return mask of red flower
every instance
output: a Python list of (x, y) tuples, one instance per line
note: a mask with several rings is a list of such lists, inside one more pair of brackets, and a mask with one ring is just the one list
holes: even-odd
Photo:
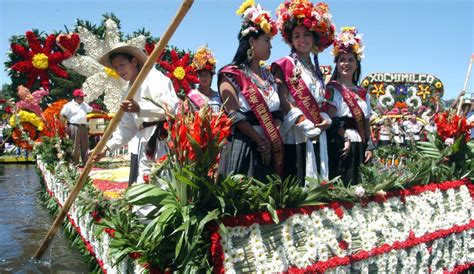
[(132, 252), (127, 255), (132, 259), (135, 260), (143, 256), (142, 255), (142, 254), (138, 252)]
[(339, 247), (344, 250), (347, 250), (348, 246), (348, 243), (346, 241), (342, 240), (341, 239), (338, 243)]
[(45, 90), (49, 90), (49, 80), (48, 71), (62, 78), (66, 78), (69, 77), (68, 73), (58, 65), (59, 63), (71, 56), (71, 52), (66, 52), (54, 51), (55, 41), (56, 37), (52, 34), (47, 37), (42, 44), (38, 37), (31, 31), (26, 31), (26, 37), (29, 45), (29, 49), (19, 44), (11, 44), (12, 52), (24, 60), (16, 63), (11, 66), (11, 69), (26, 74), (27, 81), (25, 84), (26, 87), (30, 88), (39, 77), (42, 85)]
[(149, 175), (148, 174), (144, 174), (143, 177), (143, 181), (146, 183), (150, 182), (149, 181)]
[(104, 231), (112, 238), (116, 237), (115, 236), (115, 230), (110, 228), (105, 228)]
[(198, 78), (194, 75), (194, 71), (191, 65), (189, 53), (184, 54), (181, 59), (178, 54), (175, 50), (171, 50), (170, 54), (171, 56), (171, 62), (165, 61), (160, 61), (159, 64), (161, 66), (167, 71), (166, 76), (171, 79), (176, 92), (179, 92), (182, 88), (186, 94), (191, 90), (190, 84), (195, 84), (199, 83)]

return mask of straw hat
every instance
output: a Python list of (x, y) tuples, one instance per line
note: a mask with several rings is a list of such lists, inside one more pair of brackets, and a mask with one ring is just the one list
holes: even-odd
[(125, 43), (118, 43), (111, 49), (107, 52), (99, 59), (99, 63), (109, 68), (113, 69), (110, 59), (110, 56), (117, 53), (124, 53), (129, 54), (133, 56), (137, 59), (139, 67), (142, 68), (147, 58), (147, 56), (142, 49), (139, 48), (134, 46), (129, 45)]

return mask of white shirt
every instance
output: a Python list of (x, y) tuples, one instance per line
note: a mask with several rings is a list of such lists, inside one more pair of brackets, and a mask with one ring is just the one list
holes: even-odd
[(66, 116), (69, 123), (76, 124), (87, 124), (87, 113), (91, 112), (93, 109), (87, 103), (83, 102), (79, 105), (73, 98), (73, 100), (64, 105), (60, 112), (61, 116)]
[[(150, 127), (140, 130), (140, 128), (143, 122), (149, 122), (166, 120), (165, 111), (151, 102), (144, 98), (149, 98), (172, 113), (176, 113), (178, 109), (179, 101), (173, 87), (171, 80), (154, 68), (149, 73), (133, 98), (140, 105), (140, 113), (134, 113), (126, 112), (119, 124), (112, 137), (107, 143), (107, 147), (112, 151), (121, 147), (126, 144), (135, 136), (140, 139), (140, 142), (147, 142), (153, 133), (155, 127)], [(128, 93), (129, 87), (126, 93)]]
[[(339, 117), (348, 117), (352, 118), (352, 113), (342, 96), (339, 90), (333, 88), (333, 98), (328, 102), (335, 107), (336, 107), (337, 111), (336, 116)], [(370, 97), (368, 93), (366, 95), (366, 99), (364, 100), (359, 96), (356, 93), (352, 92), (352, 94), (357, 100), (357, 102), (363, 113), (365, 119), (371, 118), (372, 112), (370, 102)], [(356, 129), (346, 129), (345, 133), (346, 132), (350, 141), (353, 142), (361, 142), (362, 138), (361, 137)]]

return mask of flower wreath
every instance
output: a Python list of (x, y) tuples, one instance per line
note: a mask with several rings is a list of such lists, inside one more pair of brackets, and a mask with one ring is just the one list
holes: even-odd
[(193, 67), (195, 71), (202, 70), (206, 70), (212, 73), (213, 75), (215, 72), (216, 64), (216, 60), (211, 50), (206, 46), (199, 47), (195, 54), (192, 61), (192, 67)]
[(260, 4), (256, 5), (255, 4), (254, 0), (246, 0), (240, 7), (236, 12), (237, 15), (242, 15), (242, 25), (241, 30), (239, 36), (239, 40), (252, 32), (256, 32), (261, 29), (268, 35), (271, 37), (276, 36), (277, 32), (276, 22), (272, 19), (269, 12), (262, 9)]
[(341, 27), (341, 33), (338, 34), (334, 42), (334, 46), (332, 52), (333, 55), (336, 56), (341, 53), (355, 53), (357, 58), (359, 61), (364, 57), (363, 53), (364, 47), (362, 44), (362, 34), (359, 34), (357, 29), (354, 27)]
[(277, 19), (277, 25), (284, 40), (287, 44), (291, 45), (291, 33), (294, 28), (299, 25), (304, 25), (312, 32), (317, 33), (318, 39), (312, 51), (316, 53), (323, 51), (333, 43), (335, 34), (335, 27), (331, 21), (332, 16), (329, 12), (328, 5), (322, 2), (314, 5), (308, 0), (288, 0), (279, 5), (276, 11)]

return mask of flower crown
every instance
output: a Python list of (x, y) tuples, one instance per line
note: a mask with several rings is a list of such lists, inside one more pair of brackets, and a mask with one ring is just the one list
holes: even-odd
[(309, 31), (315, 32), (318, 36), (318, 40), (313, 48), (313, 52), (321, 52), (333, 43), (335, 34), (335, 27), (331, 21), (332, 16), (329, 12), (328, 5), (322, 2), (314, 5), (308, 0), (286, 0), (285, 2), (279, 5), (276, 12), (277, 18), (277, 25), (286, 43), (291, 46), (291, 33), (296, 26), (303, 25), (307, 27)]
[(198, 48), (193, 58), (192, 62), (192, 66), (195, 71), (201, 70), (205, 70), (209, 71), (212, 73), (216, 72), (215, 71), (216, 65), (216, 60), (211, 50), (207, 46), (202, 46)]
[(341, 27), (341, 33), (338, 34), (334, 42), (334, 46), (332, 51), (332, 55), (337, 56), (341, 53), (354, 53), (359, 61), (364, 57), (363, 53), (364, 47), (362, 44), (362, 34), (358, 34), (357, 28), (353, 27)]
[(262, 9), (260, 5), (255, 5), (254, 0), (246, 0), (240, 7), (236, 12), (237, 15), (242, 15), (243, 20), (240, 34), (238, 39), (240, 39), (252, 32), (256, 32), (261, 29), (268, 35), (271, 37), (276, 36), (277, 32), (276, 22), (272, 19), (269, 12)]

